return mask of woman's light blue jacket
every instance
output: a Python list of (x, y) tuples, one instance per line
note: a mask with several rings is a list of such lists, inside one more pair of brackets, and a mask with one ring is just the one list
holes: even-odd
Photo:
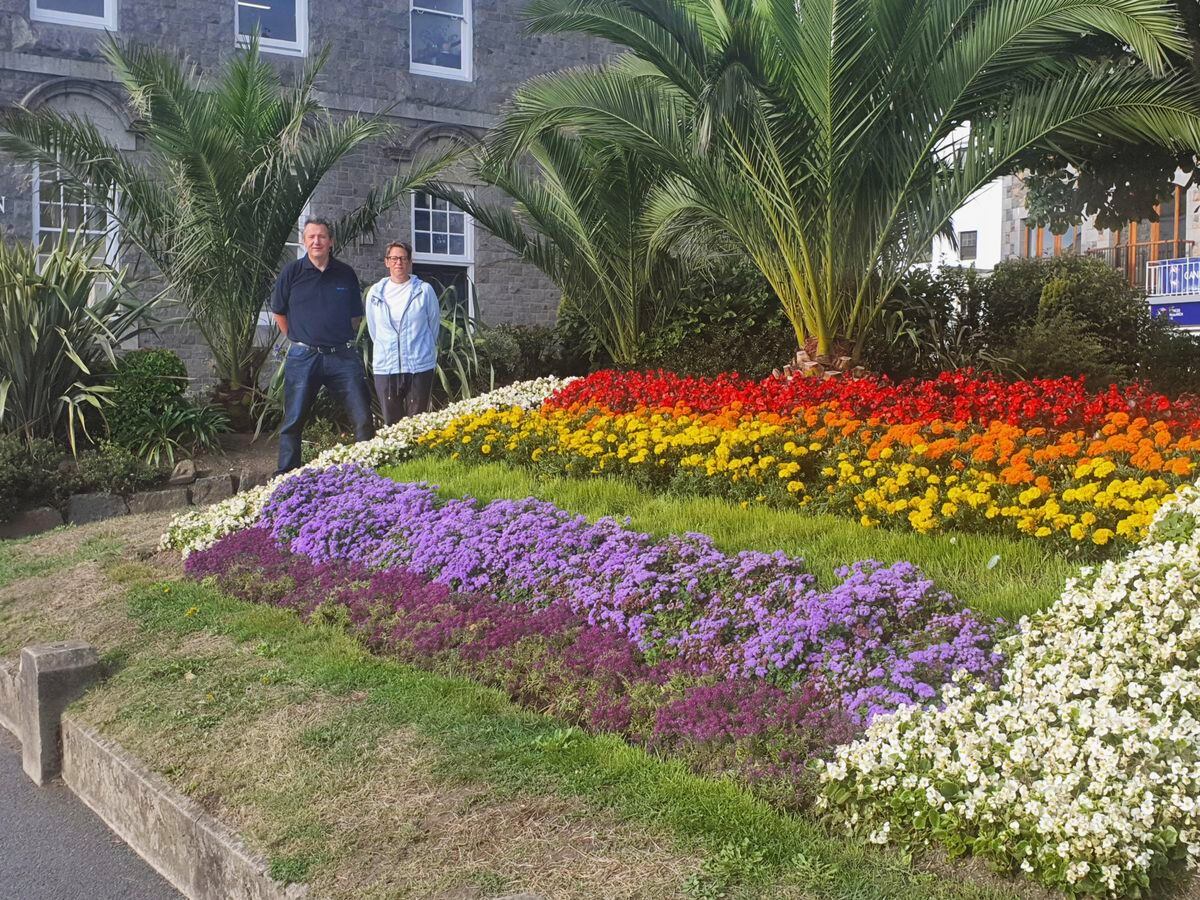
[(385, 299), (384, 289), (390, 279), (386, 277), (368, 289), (365, 310), (369, 332), (373, 342), (373, 373), (378, 374), (393, 374), (422, 372), (436, 368), (437, 344), (441, 318), (440, 305), (434, 287), (412, 274), (410, 296), (401, 311), (393, 311)]

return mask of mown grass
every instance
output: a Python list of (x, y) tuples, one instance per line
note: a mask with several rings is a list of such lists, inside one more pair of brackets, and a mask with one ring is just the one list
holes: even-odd
[(534, 496), (594, 519), (606, 515), (628, 517), (633, 527), (657, 535), (698, 531), (710, 535), (723, 550), (781, 550), (803, 557), (821, 584), (833, 584), (837, 567), (868, 558), (889, 562), (908, 560), (920, 566), (939, 585), (979, 612), (1012, 620), (1044, 608), (1058, 598), (1066, 579), (1079, 567), (1031, 541), (967, 534), (923, 535), (862, 526), (850, 520), (830, 515), (740, 505), (714, 498), (656, 494), (626, 481), (609, 477), (573, 478), (541, 478), (528, 470), (495, 463), (476, 465), (441, 457), (421, 457), (381, 471), (397, 481), (427, 481), (438, 486), (445, 496), (473, 496), (483, 500)]
[[(877, 900), (999, 900), (1025, 895), (1025, 886), (976, 882), (917, 870), (902, 856), (874, 850), (854, 839), (828, 833), (813, 822), (775, 810), (730, 782), (693, 776), (679, 763), (650, 756), (613, 736), (588, 734), (513, 705), (502, 693), (465, 680), (428, 673), (368, 654), (339, 628), (304, 625), (291, 613), (232, 600), (205, 583), (175, 582), (168, 585), (144, 585), (134, 588), (129, 610), (149, 638), (219, 635), (242, 645), (269, 649), (272, 681), (334, 697), (353, 695), (365, 699), (339, 716), (335, 725), (313, 729), (305, 739), (335, 756), (352, 760), (389, 729), (412, 728), (439, 747), (438, 774), (455, 782), (486, 782), (493, 791), (514, 796), (549, 793), (582, 798), (594, 807), (665, 835), (708, 860), (683, 888), (691, 897), (800, 897)], [(154, 692), (175, 690), (179, 679), (164, 680), (161, 669), (147, 663), (128, 665), (116, 678), (138, 681), (149, 708), (170, 709), (174, 703), (155, 704)], [(301, 878), (321, 854), (315, 844), (309, 853), (293, 853), (273, 859), (276, 873)]]
[(68, 552), (51, 555), (38, 554), (32, 548), (33, 538), (0, 541), (0, 590), (21, 579), (49, 574), (88, 560), (101, 560), (116, 557), (124, 543), (114, 538), (99, 536), (83, 540)]

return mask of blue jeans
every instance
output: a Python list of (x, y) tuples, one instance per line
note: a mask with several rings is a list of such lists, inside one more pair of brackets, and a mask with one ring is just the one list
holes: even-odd
[(277, 475), (296, 468), (301, 464), (301, 434), (320, 387), (324, 386), (345, 409), (352, 422), (357, 440), (368, 440), (374, 435), (368, 386), (362, 361), (356, 350), (349, 348), (323, 353), (312, 348), (293, 345), (287, 353), (284, 378), (284, 410), (280, 438)]

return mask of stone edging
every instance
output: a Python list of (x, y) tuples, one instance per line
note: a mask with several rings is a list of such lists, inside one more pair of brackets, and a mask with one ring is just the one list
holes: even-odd
[(270, 877), (267, 859), (253, 853), (233, 831), (220, 823), (194, 801), (179, 794), (163, 778), (148, 771), (119, 746), (68, 716), (62, 720), (63, 780), (72, 791), (105, 822), (108, 827), (185, 896), (197, 900), (244, 898), (251, 900), (296, 900), (307, 896), (308, 886), (299, 884), (285, 886)]
[(206, 506), (271, 480), (272, 474), (244, 469), (235, 473), (198, 477), (189, 485), (167, 486), (134, 494), (126, 498), (116, 494), (100, 492), (71, 495), (63, 512), (48, 506), (23, 511), (8, 522), (0, 523), (0, 539), (26, 537), (66, 524), (80, 525), (120, 516), (185, 508), (190, 505)]
[(100, 675), (96, 649), (78, 640), (24, 648), (19, 663), (0, 659), (0, 725), (13, 733), (22, 744), (23, 767), (34, 783), (43, 784), (60, 772), (65, 783), (108, 827), (186, 897), (196, 900), (298, 900), (308, 895), (307, 885), (284, 885), (271, 877), (267, 860), (251, 851), (234, 832), (149, 770), (115, 743), (63, 713), (64, 707)]

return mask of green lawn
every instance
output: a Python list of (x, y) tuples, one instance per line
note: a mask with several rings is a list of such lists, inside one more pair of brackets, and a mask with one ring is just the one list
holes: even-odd
[[(303, 625), (292, 613), (232, 600), (205, 584), (177, 582), (134, 588), (130, 610), (146, 637), (220, 635), (270, 656), (272, 682), (337, 697), (366, 697), (360, 705), (349, 707), (330, 730), (312, 732), (310, 739), (353, 760), (380, 734), (392, 728), (412, 728), (439, 746), (441, 775), (456, 781), (486, 782), (502, 795), (555, 794), (580, 798), (631, 823), (661, 831), (708, 860), (683, 889), (689, 897), (767, 898), (776, 896), (872, 900), (1006, 900), (1021, 895), (1007, 884), (941, 877), (914, 868), (900, 856), (875, 850), (847, 836), (831, 835), (807, 819), (780, 812), (728, 781), (693, 776), (678, 762), (656, 758), (609, 735), (591, 735), (513, 705), (501, 692), (458, 678), (440, 676), (371, 656), (337, 627)], [(151, 659), (126, 662), (109, 685), (112, 691), (136, 686), (142, 708), (170, 713), (179, 703), (166, 697), (180, 690), (178, 678), (164, 683), (161, 665)], [(321, 859), (319, 834), (300, 866), (294, 853), (273, 858), (276, 873), (303, 875), (311, 860)], [(211, 705), (204, 729), (215, 728), (223, 711)], [(196, 675), (224, 667), (211, 660)], [(174, 714), (175, 727), (189, 727)]]
[(711, 535), (722, 550), (782, 550), (804, 558), (821, 583), (833, 583), (835, 568), (867, 557), (887, 562), (906, 560), (916, 563), (941, 586), (978, 611), (1012, 620), (1050, 605), (1058, 597), (1066, 580), (1078, 567), (1033, 542), (968, 534), (924, 535), (865, 527), (841, 517), (759, 507), (749, 508), (714, 498), (656, 494), (616, 478), (541, 478), (526, 469), (495, 463), (475, 465), (440, 457), (421, 457), (381, 471), (399, 481), (426, 481), (438, 485), (445, 496), (474, 496), (483, 500), (536, 496), (588, 517), (629, 516), (631, 526), (658, 535), (698, 531)]

